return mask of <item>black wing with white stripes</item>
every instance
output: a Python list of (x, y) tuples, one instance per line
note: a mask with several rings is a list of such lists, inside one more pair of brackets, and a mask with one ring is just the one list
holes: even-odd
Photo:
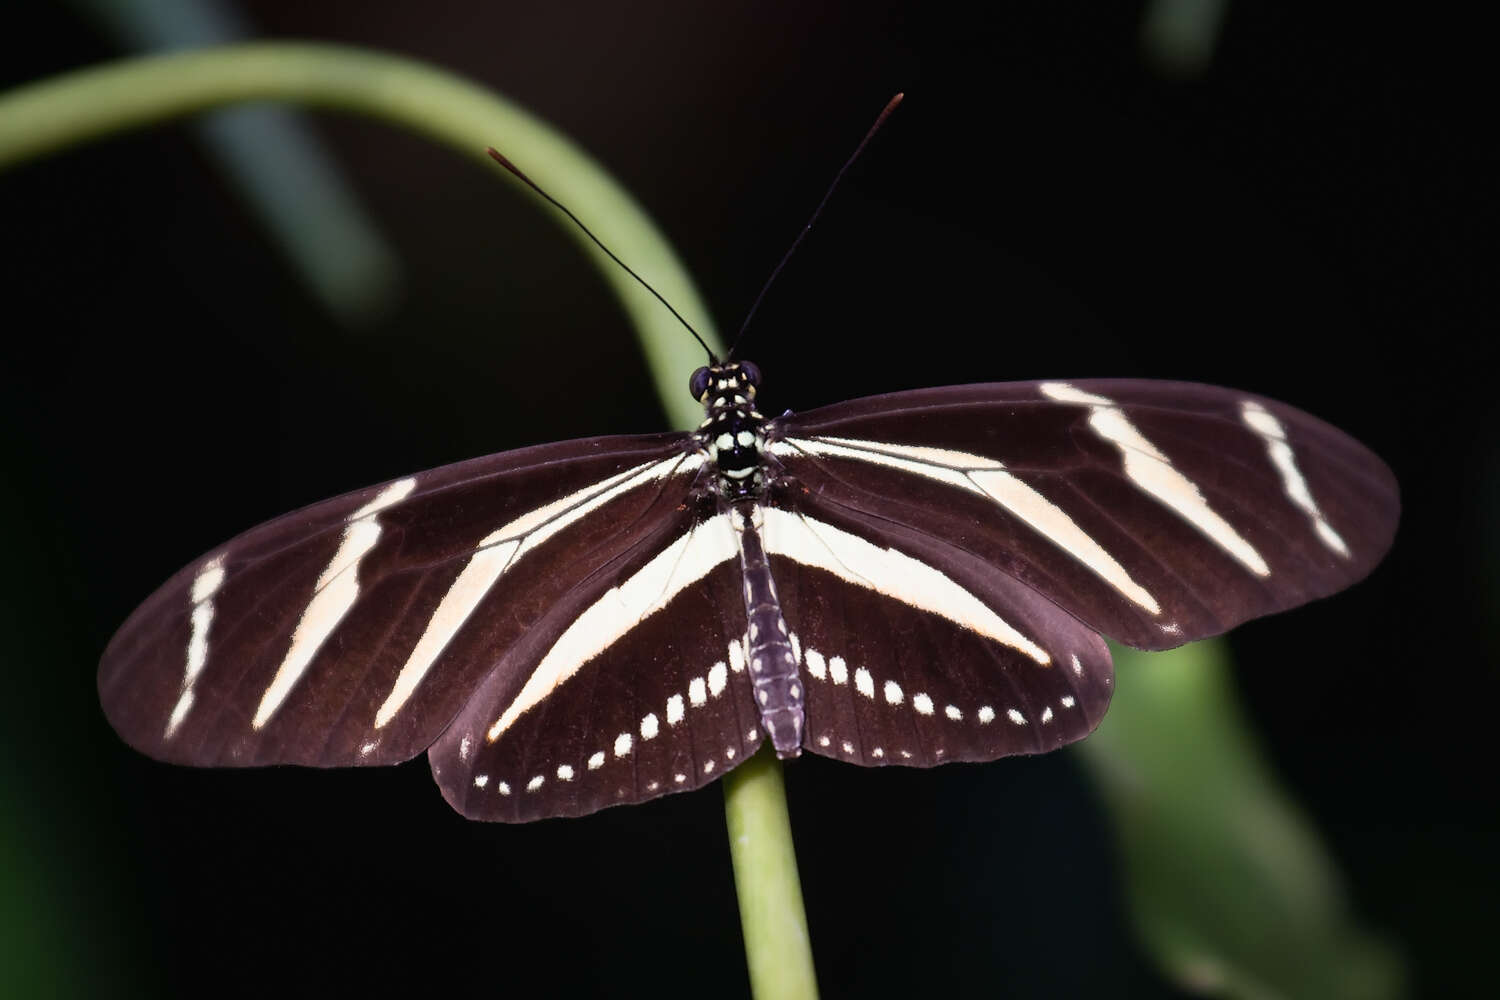
[(734, 361), (693, 378), (709, 417), (696, 434), (571, 441), (459, 463), (316, 505), (249, 531), (181, 571), (130, 617), (105, 652), (98, 683), (108, 719), (130, 744), (157, 758), (196, 765), (389, 764), (427, 750), (444, 797), (467, 817), (512, 821), (576, 814), (701, 786), (734, 767), (768, 738), (784, 758), (806, 750), (859, 763), (925, 765), (1043, 751), (1086, 736), (1103, 716), (1113, 683), (1102, 632), (1141, 648), (1167, 648), (1333, 592), (1365, 576), (1389, 547), (1399, 510), (1395, 481), (1380, 460), (1348, 436), (1290, 407), (1232, 390), (1182, 383), (1087, 381), (960, 386), (873, 397), (767, 421), (754, 408), (759, 371)]
[(390, 764), (411, 758), (429, 747), (507, 653), (560, 611), (609, 586), (614, 565), (653, 543), (690, 488), (702, 458), (685, 450), (682, 434), (577, 441), (526, 449), (451, 465), (316, 504), (254, 528), (209, 553), (174, 576), (128, 618), (104, 653), (98, 680), (103, 706), (112, 725), (131, 745), (160, 760), (205, 766)]
[[(1105, 711), (1112, 683), (1110, 659), (1095, 631), (1143, 649), (1162, 649), (1223, 632), (1241, 622), (1326, 596), (1366, 576), (1390, 546), (1400, 509), (1395, 480), (1380, 459), (1343, 433), (1291, 407), (1241, 392), (1189, 383), (1099, 380), (977, 385), (905, 392), (844, 403), (773, 421), (767, 430), (769, 460), (782, 476), (772, 501), (795, 513), (802, 539), (770, 542), (798, 636), (808, 691), (808, 750), (859, 762), (932, 764), (1046, 750), (1087, 735)], [(1029, 647), (883, 592), (913, 571), (893, 568), (885, 585), (856, 563), (857, 544), (840, 543), (841, 535), (893, 550), (941, 571), (1032, 641)], [(798, 552), (833, 554), (821, 568)]]

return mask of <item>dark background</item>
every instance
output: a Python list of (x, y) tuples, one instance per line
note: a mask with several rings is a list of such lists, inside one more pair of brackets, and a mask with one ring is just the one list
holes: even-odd
[[(1171, 73), (1143, 51), (1141, 4), (1003, 3), (980, 22), (923, 4), (306, 4), (261, 0), (243, 6), (265, 35), (361, 43), (423, 58), (500, 90), (578, 139), (640, 199), (678, 248), (723, 328), (732, 329), (838, 167), (891, 93), (909, 94), (767, 302), (744, 352), (767, 372), (766, 412), (927, 384), (1035, 377), (1154, 376), (1229, 384), (1296, 404), (1340, 425), (1386, 458), (1401, 481), (1406, 511), (1393, 553), (1371, 579), (1337, 598), (1236, 631), (1237, 683), (1273, 764), (1329, 843), (1361, 919), (1402, 952), (1418, 995), (1487, 993), (1499, 858), (1491, 718), (1496, 700), (1496, 404), (1474, 342), (1494, 339), (1477, 312), (1481, 275), (1494, 288), (1495, 166), (1477, 151), (1493, 130), (1463, 26), (1422, 8), (1360, 6), (1357, 19), (1292, 5), (1233, 4), (1203, 72)], [(526, 200), (449, 151), (367, 120), (310, 115), (401, 260), (405, 286), (391, 313), (363, 329), (339, 326), (313, 300), (182, 124), (162, 126), (87, 146), (0, 174), (0, 220), (7, 238), (0, 362), (5, 639), (0, 656), (0, 793), (11, 932), (61, 983), (93, 995), (428, 991), (524, 995), (538, 980), (567, 993), (736, 995), (746, 981), (717, 790), (527, 828), (467, 824), (445, 807), (422, 760), (391, 771), (195, 772), (152, 763), (125, 748), (103, 722), (92, 687), (99, 651), (133, 606), (182, 564), (241, 529), (304, 503), (449, 461), (546, 440), (663, 427), (625, 320), (574, 244)], [(809, 919), (826, 995), (1176, 996), (1130, 939), (1107, 820), (1077, 761), (1066, 754), (920, 773), (799, 762), (788, 775)], [(22, 82), (121, 55), (117, 41), (69, 8), (42, 7), (0, 42), (0, 84)]]

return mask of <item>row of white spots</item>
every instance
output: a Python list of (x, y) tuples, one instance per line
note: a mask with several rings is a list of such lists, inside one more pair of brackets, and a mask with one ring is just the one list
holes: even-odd
[[(697, 708), (722, 695), (726, 688), (729, 667), (724, 660), (712, 665), (705, 675), (689, 679), (687, 702), (680, 693), (671, 694), (666, 701), (665, 717), (668, 727), (675, 727), (685, 719), (687, 708)], [(661, 734), (662, 719), (654, 712), (647, 712), (638, 724), (639, 737), (642, 742), (653, 740)], [(615, 738), (611, 748), (615, 759), (627, 757), (636, 749), (636, 737), (630, 732), (621, 732)], [(600, 749), (587, 756), (586, 769), (593, 772), (603, 767), (608, 758), (607, 751)], [(736, 663), (735, 671), (744, 670), (744, 657), (742, 643), (729, 643), (729, 660)], [(554, 773), (556, 780), (571, 782), (577, 774), (570, 764), (557, 765)], [(547, 774), (536, 774), (525, 784), (527, 792), (539, 791), (547, 782)], [(473, 780), (474, 787), (483, 790), (491, 783), (489, 774), (478, 774)], [(719, 767), (715, 758), (708, 758), (703, 765), (703, 773), (708, 776)], [(735, 746), (725, 746), (724, 759), (732, 763), (739, 754)], [(460, 759), (468, 759), (470, 740), (466, 735), (460, 745)], [(510, 785), (500, 781), (495, 788), (500, 795), (511, 795)], [(752, 729), (746, 733), (746, 742), (753, 743), (760, 739), (759, 730)], [(674, 774), (674, 782), (680, 784), (687, 780), (687, 775)], [(651, 782), (646, 788), (654, 793), (659, 787), (659, 782)]]
[[(840, 656), (827, 657), (815, 648), (808, 648), (803, 658), (808, 674), (817, 680), (840, 686), (848, 684), (849, 673), (846, 661)], [(876, 700), (876, 680), (865, 667), (857, 667), (853, 674), (855, 691), (868, 699)], [(896, 680), (885, 680), (880, 686), (880, 695), (888, 706), (901, 706), (906, 700), (906, 694)], [(938, 708), (928, 693), (918, 692), (910, 696), (910, 706), (920, 715), (934, 717)], [(980, 725), (988, 725), (996, 719), (995, 707), (983, 704), (973, 715)], [(943, 714), (949, 721), (960, 722), (966, 717), (964, 711), (954, 703), (943, 706)], [(1017, 707), (1006, 708), (1006, 717), (1017, 726), (1028, 725), (1027, 717)], [(1051, 706), (1044, 706), (1039, 718), (1040, 724), (1049, 725), (1056, 716)], [(1076, 700), (1071, 694), (1059, 698), (1060, 708), (1069, 709), (1076, 707)], [(817, 744), (824, 748), (832, 746), (832, 737), (826, 734), (818, 737)], [(1071, 659), (1075, 673), (1082, 674), (1082, 663), (1074, 654)], [(847, 754), (852, 755), (854, 751), (851, 742), (843, 741), (839, 747)], [(876, 747), (870, 752), (873, 758), (880, 759), (885, 757), (884, 748)], [(900, 750), (901, 757), (909, 760), (913, 755), (909, 751)], [(794, 644), (798, 641), (795, 632), (790, 636)], [(944, 751), (938, 750), (935, 755), (941, 756)]]

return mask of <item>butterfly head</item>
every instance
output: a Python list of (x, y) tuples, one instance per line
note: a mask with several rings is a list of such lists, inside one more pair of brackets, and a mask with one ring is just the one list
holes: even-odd
[(719, 475), (717, 491), (720, 497), (732, 501), (757, 496), (763, 488), (762, 452), (765, 442), (762, 426), (764, 419), (754, 405), (761, 374), (757, 366), (747, 361), (728, 361), (699, 368), (690, 379), (690, 391), (705, 407), (705, 419), (697, 431), (700, 446), (714, 462)]
[(722, 397), (732, 403), (736, 394), (743, 397), (742, 403), (753, 402), (761, 377), (760, 369), (754, 363), (746, 361), (728, 361), (698, 368), (690, 377), (690, 394), (706, 407), (710, 407), (712, 399)]

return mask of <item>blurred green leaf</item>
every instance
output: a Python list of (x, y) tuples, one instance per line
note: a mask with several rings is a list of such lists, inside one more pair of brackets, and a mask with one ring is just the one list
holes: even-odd
[(1245, 998), (1390, 998), (1402, 994), (1402, 972), (1398, 955), (1355, 921), (1330, 857), (1306, 818), (1280, 789), (1234, 699), (1225, 644), (1213, 640), (1151, 655), (1114, 646), (1118, 686), (1108, 714), (1096, 733), (1081, 744), (1082, 754), (1112, 810), (1135, 931), (1161, 967), (1184, 987), (1206, 994)]
[[(346, 325), (358, 325), (381, 317), (397, 299), (403, 273), (395, 250), (390, 247), (319, 136), (300, 113), (283, 107), (233, 107), (198, 119), (191, 124), (214, 161), (308, 287), (332, 314)], [(234, 42), (257, 34), (248, 16), (232, 0), (72, 0), (73, 5), (130, 48), (146, 51), (178, 50)]]
[(1200, 75), (1211, 65), (1228, 11), (1229, 0), (1151, 0), (1144, 12), (1141, 30), (1141, 43), (1145, 57), (1158, 71), (1168, 75), (1184, 78)]

